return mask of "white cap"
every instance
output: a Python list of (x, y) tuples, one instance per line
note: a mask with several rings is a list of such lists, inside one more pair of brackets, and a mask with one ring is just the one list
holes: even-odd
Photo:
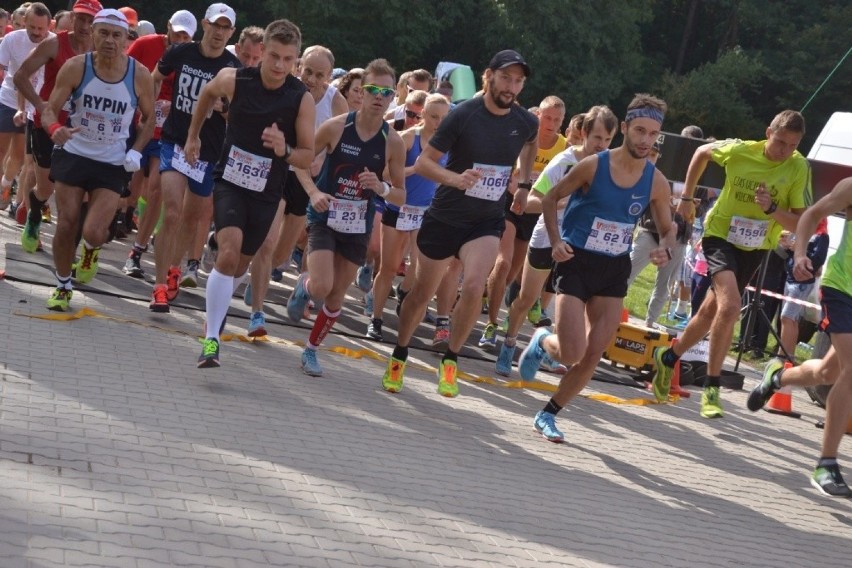
[(186, 32), (190, 37), (194, 36), (197, 29), (197, 22), (195, 16), (190, 12), (186, 10), (179, 10), (173, 14), (169, 21), (170, 24), (173, 31), (178, 32)]
[(236, 22), (236, 15), (234, 10), (226, 4), (222, 3), (214, 3), (209, 6), (205, 14), (205, 19), (210, 22), (213, 22), (222, 17), (227, 18), (232, 26), (235, 26)]
[(153, 24), (146, 20), (140, 20), (137, 25), (137, 34), (141, 37), (147, 35), (151, 35), (155, 33), (155, 29)]
[(94, 16), (93, 25), (100, 24), (108, 24), (123, 28), (125, 30), (129, 30), (129, 25), (126, 16), (118, 10), (114, 9), (102, 9)]

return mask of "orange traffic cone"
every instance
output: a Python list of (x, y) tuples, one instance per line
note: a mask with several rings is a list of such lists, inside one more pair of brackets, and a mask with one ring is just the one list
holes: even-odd
[(620, 323), (627, 323), (629, 320), (629, 311), (627, 308), (623, 308), (622, 311), (621, 316)]
[[(787, 386), (781, 389), (772, 396), (764, 408), (768, 412), (800, 419), (802, 414), (792, 411), (792, 387)], [(786, 369), (792, 367), (792, 363), (786, 360), (783, 367)]]

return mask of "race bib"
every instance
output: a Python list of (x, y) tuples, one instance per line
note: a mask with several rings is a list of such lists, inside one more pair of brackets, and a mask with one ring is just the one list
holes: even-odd
[(589, 251), (603, 253), (612, 256), (618, 256), (628, 253), (632, 241), (632, 236), (635, 225), (630, 223), (623, 223), (605, 220), (595, 217), (592, 227), (584, 248)]
[(116, 115), (85, 111), (80, 115), (78, 135), (87, 140), (100, 144), (109, 145), (123, 141), (123, 120), (121, 115)]
[(261, 192), (265, 189), (272, 163), (272, 159), (256, 155), (241, 149), (236, 146), (231, 146), (223, 174), (223, 179), (251, 191)]
[(747, 248), (754, 249), (762, 246), (768, 231), (769, 225), (769, 220), (757, 220), (734, 216), (731, 220), (729, 228), (727, 241), (732, 244)]
[(411, 231), (419, 229), (422, 223), (424, 215), (426, 210), (426, 206), (421, 206), (403, 205), (400, 209), (395, 228), (400, 231)]
[(164, 108), (168, 101), (162, 100), (157, 100), (154, 105), (155, 115), (155, 126), (158, 128), (162, 128), (168, 115), (168, 110)]
[(185, 175), (189, 178), (199, 183), (203, 182), (209, 163), (198, 159), (193, 167), (186, 161), (183, 148), (178, 145), (174, 145), (174, 150), (171, 162), (172, 167), (177, 171)]
[(366, 233), (366, 223), (368, 200), (346, 200), (332, 199), (329, 203), (327, 222), (328, 227), (340, 233), (357, 234), (362, 234)]
[(499, 166), (474, 163), (472, 168), (482, 175), (474, 186), (466, 190), (466, 195), (473, 197), (490, 201), (498, 201), (508, 186), (512, 170), (511, 166)]

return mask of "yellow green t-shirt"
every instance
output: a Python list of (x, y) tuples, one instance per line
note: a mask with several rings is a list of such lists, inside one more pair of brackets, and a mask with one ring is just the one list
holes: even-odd
[(844, 225), (844, 230), (842, 234), (841, 242), (836, 251), (829, 259), (826, 265), (825, 271), (821, 281), (821, 286), (826, 286), (840, 291), (852, 297), (852, 222), (848, 218)]
[(707, 215), (704, 235), (722, 238), (745, 250), (771, 249), (776, 246), (783, 227), (768, 216), (754, 200), (758, 186), (763, 182), (780, 210), (804, 208), (810, 200), (810, 169), (807, 160), (797, 151), (784, 162), (774, 162), (764, 156), (765, 141), (747, 141), (728, 139), (717, 143), (712, 150), (711, 159), (725, 169), (726, 177), (720, 196)]
[(534, 183), (538, 178), (541, 173), (549, 163), (556, 155), (565, 150), (566, 145), (566, 141), (565, 137), (558, 133), (556, 142), (551, 147), (546, 149), (539, 147), (534, 162), (531, 182)]

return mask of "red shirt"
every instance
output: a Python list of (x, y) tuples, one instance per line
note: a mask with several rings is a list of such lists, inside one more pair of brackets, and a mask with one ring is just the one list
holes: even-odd
[[(55, 35), (58, 43), (56, 55), (53, 59), (48, 60), (44, 67), (44, 82), (39, 94), (40, 98), (45, 101), (49, 100), (51, 94), (55, 86), (57, 76), (60, 69), (67, 60), (77, 55), (73, 48), (68, 30), (62, 30)], [(68, 111), (60, 111), (58, 118), (58, 122), (62, 124), (66, 122), (68, 115)], [(35, 127), (42, 127), (40, 113), (34, 113), (34, 123)]]
[[(139, 38), (133, 42), (127, 53), (153, 72), (166, 50), (166, 36), (162, 34), (151, 34)], [(165, 118), (161, 111), (162, 105), (159, 101), (171, 101), (173, 88), (174, 72), (163, 80), (155, 105), (155, 111), (157, 123), (152, 139), (159, 139), (161, 128)]]

